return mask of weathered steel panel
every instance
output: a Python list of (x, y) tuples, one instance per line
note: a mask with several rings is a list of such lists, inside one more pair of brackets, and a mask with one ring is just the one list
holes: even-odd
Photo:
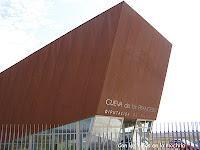
[(125, 117), (125, 120), (138, 119), (148, 119), (153, 120), (156, 118), (170, 54), (171, 44), (141, 17), (124, 2), (123, 2), (101, 14), (54, 41), (38, 51), (6, 70), (0, 74), (0, 123), (30, 123), (65, 124), (93, 116), (97, 114)]
[(157, 115), (158, 110), (165, 78), (170, 54), (171, 50), (171, 44), (148, 23), (138, 14), (130, 7), (125, 3), (123, 3), (122, 10), (116, 35), (108, 68), (101, 98), (98, 111), (98, 114), (102, 114), (116, 116), (121, 116), (125, 117), (125, 120), (140, 119), (146, 119), (155, 120)]
[(1, 73), (0, 90), (0, 123), (68, 123), (95, 115), (101, 92), (105, 76), (105, 72), (108, 64), (115, 35), (121, 10), (121, 5), (118, 5), (107, 11), (87, 22), (51, 43), (15, 65)]

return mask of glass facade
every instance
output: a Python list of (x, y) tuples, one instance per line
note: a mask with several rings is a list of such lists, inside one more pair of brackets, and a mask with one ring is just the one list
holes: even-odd
[[(129, 149), (142, 148), (149, 144), (150, 132), (151, 134), (152, 121), (142, 121), (140, 120), (124, 121), (122, 117), (101, 116), (96, 116), (75, 122), (66, 125), (56, 126), (48, 126), (48, 127), (44, 125), (31, 127), (24, 125), (22, 129), (14, 130), (9, 130), (8, 126), (4, 127), (6, 128), (5, 136), (1, 136), (0, 149), (14, 149), (19, 150), (23, 149), (38, 150), (42, 149), (49, 150), (90, 150), (101, 149), (108, 150)], [(17, 126), (13, 128), (17, 129)]]
[(135, 120), (131, 121), (124, 121), (122, 128), (120, 131), (119, 142), (118, 147), (120, 147), (124, 149), (147, 149), (147, 147), (152, 143), (150, 143), (152, 127), (153, 121)]
[(88, 141), (87, 149), (115, 149), (116, 146), (118, 142), (119, 133), (123, 123), (123, 118), (118, 117), (104, 116), (95, 116), (92, 126), (90, 134)]

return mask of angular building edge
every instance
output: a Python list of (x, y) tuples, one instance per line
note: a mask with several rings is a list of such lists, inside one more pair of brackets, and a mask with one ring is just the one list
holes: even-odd
[(0, 78), (0, 101), (1, 107), (0, 112), (0, 123), (39, 123), (64, 124), (90, 117), (95, 115), (104, 79), (106, 66), (107, 66), (117, 27), (121, 10), (121, 5), (119, 4), (83, 24), (34, 53), (10, 68), (1, 73)]
[[(130, 7), (123, 1), (117, 5), (79, 26), (26, 58), (0, 74), (0, 94), (0, 104), (3, 109), (0, 109), (0, 123), (31, 123), (66, 124), (98, 115), (122, 117), (126, 120), (142, 119), (151, 120), (155, 120), (156, 118), (166, 74), (171, 48), (171, 44), (157, 31)], [(141, 106), (141, 110), (134, 110), (121, 108), (121, 101), (122, 105), (127, 104)], [(115, 100), (119, 103), (117, 107), (107, 106), (105, 101), (108, 99)], [(104, 112), (112, 109), (112, 113), (106, 113)], [(27, 84), (20, 81), (27, 79)], [(10, 106), (10, 111), (5, 107)], [(11, 86), (15, 83), (15, 87)]]
[[(172, 44), (164, 37), (152, 26), (146, 21), (136, 12), (127, 4), (124, 1), (122, 4), (122, 9), (115, 39), (113, 46), (108, 68), (106, 73), (106, 77), (98, 109), (97, 114), (102, 115), (100, 114), (110, 115), (118, 117), (124, 117), (125, 120), (131, 120), (135, 119), (146, 120), (155, 120), (157, 116), (158, 111), (162, 93), (165, 79), (170, 56)], [(109, 104), (107, 103), (106, 99), (109, 99)], [(131, 105), (135, 107), (131, 110)]]

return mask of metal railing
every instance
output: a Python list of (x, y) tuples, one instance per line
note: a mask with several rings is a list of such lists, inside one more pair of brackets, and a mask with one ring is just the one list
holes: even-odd
[(90, 130), (91, 126), (89, 126), (87, 122), (80, 124), (75, 123), (67, 125), (12, 125), (8, 124), (0, 126), (0, 150), (87, 150), (123, 150), (164, 149), (162, 150), (171, 149), (194, 149), (198, 150), (200, 147), (200, 122), (180, 123), (163, 123), (159, 124), (153, 123), (151, 127), (148, 127), (140, 123), (140, 125), (136, 124), (131, 127), (127, 127), (123, 126), (123, 128), (117, 132), (106, 130), (97, 130), (101, 132), (94, 133)]

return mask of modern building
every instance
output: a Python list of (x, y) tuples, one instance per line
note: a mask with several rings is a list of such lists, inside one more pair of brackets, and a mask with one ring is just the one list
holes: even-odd
[[(171, 49), (171, 43), (157, 31), (136, 12), (124, 2), (122, 2), (76, 28), (37, 51), (1, 73), (0, 76), (0, 124), (30, 124), (31, 134), (53, 131), (59, 133), (59, 128), (66, 129), (64, 132), (69, 133), (70, 137), (56, 137), (72, 143), (80, 140), (86, 143), (97, 140), (95, 138), (104, 136), (104, 131), (117, 133), (114, 138), (118, 139), (121, 128), (134, 128), (138, 125), (151, 127), (151, 122), (156, 119), (168, 65)], [(37, 128), (36, 124), (47, 124), (42, 128)], [(75, 143), (77, 149), (84, 146)], [(108, 135), (107, 139), (112, 138)]]

